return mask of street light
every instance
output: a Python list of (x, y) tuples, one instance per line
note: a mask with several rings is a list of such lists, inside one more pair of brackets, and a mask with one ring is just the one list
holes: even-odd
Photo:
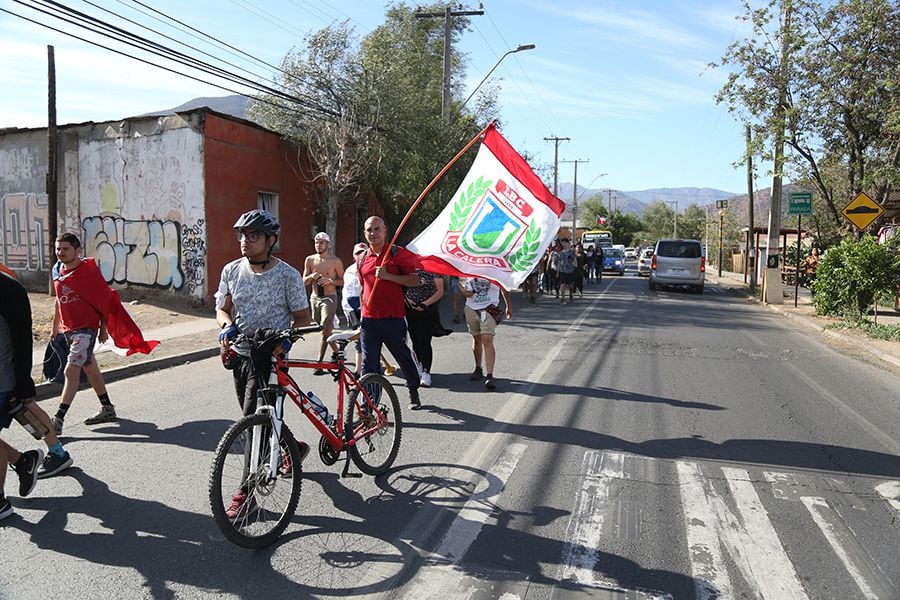
[(499, 65), (507, 55), (523, 51), (530, 50), (535, 48), (535, 44), (526, 44), (520, 45), (517, 48), (506, 51), (498, 60), (487, 74), (460, 106), (460, 110), (465, 105), (485, 82)]

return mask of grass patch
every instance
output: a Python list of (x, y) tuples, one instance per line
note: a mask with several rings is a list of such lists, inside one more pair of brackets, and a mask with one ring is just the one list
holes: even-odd
[(825, 326), (826, 329), (856, 329), (862, 331), (871, 338), (890, 341), (900, 341), (900, 325), (890, 325), (876, 324), (867, 320), (863, 320), (857, 322), (843, 321), (832, 323)]

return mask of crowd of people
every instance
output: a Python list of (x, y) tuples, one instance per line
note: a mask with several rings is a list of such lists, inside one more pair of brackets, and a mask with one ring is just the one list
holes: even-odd
[(604, 255), (602, 248), (590, 245), (586, 248), (579, 242), (572, 246), (568, 238), (562, 238), (550, 244), (532, 275), (538, 279), (525, 285), (530, 300), (533, 304), (535, 292), (554, 293), (554, 297), (563, 305), (574, 300), (575, 292), (583, 299), (585, 281), (599, 284), (602, 280)]

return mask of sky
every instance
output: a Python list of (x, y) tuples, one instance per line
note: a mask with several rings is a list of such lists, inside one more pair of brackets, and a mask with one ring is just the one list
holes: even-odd
[[(741, 0), (483, 0), (484, 15), (471, 17), (471, 26), (455, 47), (466, 55), (466, 97), (496, 64), (491, 79), (498, 84), (503, 135), (522, 153), (530, 156), (551, 190), (554, 143), (543, 138), (563, 137), (558, 147), (558, 182), (573, 182), (576, 159), (578, 187), (627, 191), (679, 187), (707, 187), (737, 193), (746, 191), (746, 170), (739, 165), (744, 148), (744, 127), (713, 99), (727, 77), (727, 71), (707, 66), (721, 58), (729, 44), (747, 35), (747, 26), (736, 18), (741, 12)], [(231, 93), (139, 62), (61, 34), (1, 11), (8, 11), (88, 37), (93, 35), (35, 11), (36, 0), (0, 0), (0, 127), (45, 127), (47, 122), (47, 44), (55, 47), (58, 124), (113, 120), (177, 106), (195, 97), (227, 95)], [(384, 22), (385, 4), (380, 0), (95, 0), (61, 0), (66, 6), (109, 20), (121, 22), (102, 8), (140, 22), (251, 71), (260, 82), (271, 82), (274, 69), (214, 47), (154, 19), (150, 7), (275, 66), (292, 47), (300, 45), (304, 34), (346, 19), (362, 36)], [(507, 55), (497, 64), (505, 52), (524, 44), (535, 44), (535, 49)], [(467, 11), (480, 8), (476, 2), (464, 6)]]

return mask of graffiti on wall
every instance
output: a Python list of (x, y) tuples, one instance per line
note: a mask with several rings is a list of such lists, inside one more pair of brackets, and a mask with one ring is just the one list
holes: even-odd
[(16, 271), (33, 271), (46, 270), (48, 262), (49, 233), (47, 228), (48, 196), (44, 193), (12, 193), (3, 195), (0, 199), (0, 238), (1, 243), (0, 254), (3, 263)]
[(130, 220), (115, 216), (97, 216), (84, 219), (82, 225), (84, 233), (83, 245), (86, 255), (95, 257), (106, 281), (153, 287), (182, 289), (186, 283), (182, 263), (180, 224), (169, 220)]
[(183, 267), (186, 290), (193, 295), (198, 290), (202, 291), (206, 268), (206, 246), (205, 223), (203, 219), (199, 219), (193, 226), (184, 225), (181, 231), (182, 239)]

